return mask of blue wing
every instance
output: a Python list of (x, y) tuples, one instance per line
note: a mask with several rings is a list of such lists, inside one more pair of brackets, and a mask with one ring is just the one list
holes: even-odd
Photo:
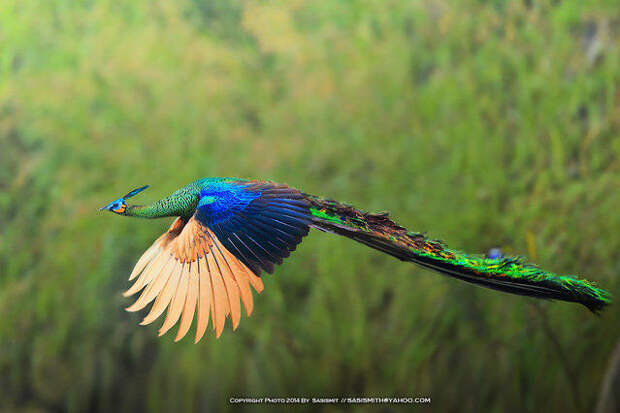
[(196, 219), (204, 225), (210, 228), (227, 250), (240, 260), (258, 276), (262, 270), (272, 273), (275, 263), (281, 264), (283, 259), (290, 255), (308, 232), (312, 218), (309, 210), (310, 204), (297, 189), (269, 182), (257, 181), (221, 181), (205, 186), (200, 193), (200, 199), (195, 215)]

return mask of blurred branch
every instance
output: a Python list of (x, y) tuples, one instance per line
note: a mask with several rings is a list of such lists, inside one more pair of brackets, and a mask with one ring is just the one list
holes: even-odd
[[(617, 401), (618, 395), (617, 386), (620, 385), (620, 338), (610, 359), (603, 381), (600, 392), (596, 408), (596, 413), (605, 413), (618, 411)], [(614, 384), (616, 384), (616, 388), (614, 392)]]
[(574, 400), (574, 403), (578, 411), (584, 411), (579, 386), (579, 376), (571, 364), (561, 344), (551, 326), (547, 311), (538, 302), (532, 303), (539, 313), (542, 327), (544, 333), (554, 346), (555, 352), (558, 356), (561, 365), (565, 373), (567, 379), (572, 390), (572, 396)]

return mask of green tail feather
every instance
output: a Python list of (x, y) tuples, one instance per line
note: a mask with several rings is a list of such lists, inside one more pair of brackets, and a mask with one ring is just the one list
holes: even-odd
[(485, 258), (449, 249), (441, 241), (429, 239), (422, 234), (408, 231), (390, 220), (387, 214), (371, 214), (360, 211), (353, 207), (330, 200), (326, 200), (310, 195), (304, 194), (311, 203), (311, 212), (314, 216), (313, 227), (350, 238), (403, 260), (415, 263), (465, 281), (501, 291), (521, 295), (580, 303), (596, 314), (612, 301), (607, 292), (594, 286), (591, 282), (566, 275), (557, 275), (543, 270), (519, 257)]

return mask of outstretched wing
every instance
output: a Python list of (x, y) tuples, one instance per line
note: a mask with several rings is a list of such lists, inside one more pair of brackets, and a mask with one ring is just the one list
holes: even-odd
[(254, 307), (250, 285), (260, 293), (264, 287), (259, 276), (262, 269), (272, 274), (274, 264), (278, 264), (294, 250), (308, 232), (311, 219), (308, 202), (298, 190), (287, 186), (264, 182), (232, 181), (208, 186), (201, 191), (200, 200), (195, 213), (190, 219), (177, 218), (170, 228), (145, 252), (136, 265), (129, 279), (137, 279), (134, 285), (123, 295), (128, 296), (143, 290), (137, 301), (126, 310), (138, 311), (155, 300), (150, 312), (140, 324), (145, 325), (154, 321), (167, 309), (167, 316), (158, 334), (163, 335), (181, 318), (180, 327), (175, 341), (179, 340), (189, 331), (195, 312), (197, 317), (196, 343), (204, 336), (210, 317), (217, 337), (222, 333), (226, 317), (230, 315), (234, 330), (238, 326), (241, 314), (240, 299), (249, 317)]

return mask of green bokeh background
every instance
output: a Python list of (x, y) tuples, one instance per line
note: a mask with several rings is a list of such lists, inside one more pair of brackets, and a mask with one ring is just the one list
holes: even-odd
[(251, 411), (274, 406), (230, 406), (229, 397), (345, 396), (432, 397), (430, 406), (322, 406), (327, 411), (414, 408), (434, 412), (455, 411), (613, 411), (613, 400), (600, 395), (607, 370), (612, 393), (620, 394), (611, 359), (620, 335), (620, 312), (614, 303), (599, 319), (578, 305), (537, 301), (478, 288), (401, 262), (345, 239), (314, 231), (274, 275), (264, 277), (265, 291), (256, 298), (254, 315), (216, 341), (212, 334), (197, 346), (189, 339), (173, 344), (174, 333), (157, 339), (158, 323), (140, 328), (141, 315), (123, 311), (132, 301), (121, 296), (134, 261), (171, 222), (124, 219), (96, 209), (138, 185), (153, 185), (137, 202), (151, 202), (202, 176), (236, 176), (285, 182), (309, 192), (345, 201), (370, 211), (387, 210), (404, 226), (443, 239), (453, 248), (479, 253), (498, 246), (508, 253), (525, 255), (550, 271), (583, 275), (620, 297), (620, 170), (619, 9), (617, 1), (246, 1), (224, 0), (164, 1), (47, 1), (0, 1), (0, 410), (9, 412), (214, 411), (234, 407)]

